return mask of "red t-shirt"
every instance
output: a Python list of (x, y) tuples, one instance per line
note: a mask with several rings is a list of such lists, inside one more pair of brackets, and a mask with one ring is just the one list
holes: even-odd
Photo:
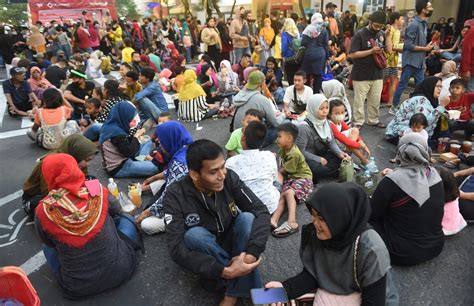
[(86, 32), (83, 28), (79, 28), (81, 29), (78, 29), (76, 34), (78, 38), (78, 47), (82, 49), (90, 48), (91, 46), (90, 40), (90, 36), (88, 32)]
[(350, 139), (342, 133), (344, 131), (350, 129), (344, 121), (341, 122), (341, 131), (339, 131), (336, 125), (331, 120), (330, 122), (330, 126), (332, 131), (335, 138), (349, 148), (355, 149), (359, 149), (361, 145), (360, 145), (359, 141), (362, 139), (359, 137), (356, 142)]
[(462, 120), (470, 120), (472, 119), (471, 112), (471, 104), (473, 104), (474, 100), (474, 93), (465, 93), (456, 101), (451, 101), (446, 107), (447, 110), (458, 110), (463, 107), (465, 107), (465, 108), (464, 112), (462, 112), (459, 119)]

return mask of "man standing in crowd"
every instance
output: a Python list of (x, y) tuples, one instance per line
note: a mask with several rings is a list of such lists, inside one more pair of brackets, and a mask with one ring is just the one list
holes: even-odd
[(432, 14), (434, 9), (428, 0), (416, 0), (416, 9), (417, 15), (405, 31), (404, 44), (402, 56), (402, 72), (400, 81), (394, 95), (392, 108), (389, 111), (390, 114), (394, 115), (400, 103), (401, 96), (405, 89), (407, 88), (409, 80), (413, 75), (416, 86), (424, 80), (425, 57), (426, 53), (431, 51), (434, 47), (431, 42), (427, 44), (427, 31), (428, 27), (427, 20)]
[(84, 29), (82, 22), (78, 22), (77, 25), (77, 29), (75, 34), (75, 38), (77, 41), (77, 45), (81, 52), (86, 52), (90, 53), (93, 51), (91, 45), (90, 39), (90, 35), (86, 29)]
[(351, 37), (354, 36), (354, 31), (355, 23), (351, 15), (351, 13), (348, 9), (344, 12), (344, 16), (342, 20), (344, 34), (345, 32), (349, 32), (351, 35)]
[(249, 28), (247, 18), (248, 12), (244, 12), (237, 16), (233, 19), (229, 28), (229, 34), (232, 39), (232, 43), (234, 48), (234, 63), (238, 63), (242, 58), (243, 54), (250, 53), (249, 46)]
[(474, 92), (474, 27), (471, 27), (466, 33), (464, 37), (462, 49), (462, 54), (466, 56), (462, 56), (461, 61), (460, 75), (467, 83), (467, 88), (469, 92)]
[(12, 116), (29, 116), (33, 106), (39, 106), (41, 103), (36, 96), (32, 91), (29, 84), (25, 79), (26, 69), (21, 67), (15, 67), (10, 70), (11, 79), (3, 81), (3, 88), (4, 92), (8, 105), (8, 113)]
[(379, 110), (381, 94), (383, 86), (383, 69), (378, 67), (375, 63), (374, 56), (383, 52), (384, 36), (382, 29), (385, 24), (386, 17), (383, 11), (376, 11), (371, 15), (369, 25), (357, 31), (352, 40), (351, 44), (351, 48), (349, 56), (353, 61), (352, 80), (353, 78), (354, 96), (353, 123), (359, 130), (363, 126), (365, 119), (364, 101), (367, 97), (368, 111), (368, 125), (384, 128), (385, 127), (379, 120)]
[(210, 140), (201, 139), (188, 146), (186, 157), (189, 173), (185, 178), (169, 186), (163, 203), (165, 216), (168, 250), (173, 261), (186, 270), (200, 276), (202, 285), (209, 290), (216, 291), (225, 289), (225, 296), (220, 305), (235, 305), (239, 297), (249, 297), (251, 288), (259, 288), (263, 286), (257, 266), (261, 263), (260, 255), (264, 252), (270, 229), (270, 215), (267, 208), (239, 178), (235, 172), (226, 169), (224, 155), (221, 147)]
[(336, 42), (338, 41), (339, 31), (338, 25), (335, 16), (335, 10), (337, 7), (337, 5), (331, 2), (330, 2), (325, 5), (325, 12), (328, 17), (329, 25), (328, 24), (329, 37), (332, 41)]

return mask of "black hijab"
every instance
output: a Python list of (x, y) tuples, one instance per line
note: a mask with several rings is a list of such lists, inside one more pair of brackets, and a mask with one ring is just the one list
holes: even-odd
[[(207, 64), (203, 64), (201, 67), (201, 72), (199, 76), (199, 82), (200, 80), (201, 84), (207, 82), (209, 80), (210, 76), (207, 76), (206, 73), (208, 70), (212, 68), (211, 65)], [(211, 80), (212, 82), (212, 79)]]
[(356, 184), (352, 183), (329, 183), (320, 188), (307, 200), (306, 205), (309, 210), (315, 209), (328, 225), (332, 238), (321, 242), (326, 248), (334, 250), (339, 250), (353, 243), (356, 238), (364, 231), (369, 228), (368, 222), (371, 212), (368, 197), (363, 188)]
[(433, 107), (434, 108), (438, 107), (439, 103), (438, 98), (434, 98), (434, 96), (433, 96), (436, 85), (438, 81), (441, 81), (441, 78), (433, 76), (432, 76), (425, 78), (417, 87), (416, 85), (415, 91), (409, 96), (412, 97), (419, 96), (423, 96), (427, 98), (430, 102)]

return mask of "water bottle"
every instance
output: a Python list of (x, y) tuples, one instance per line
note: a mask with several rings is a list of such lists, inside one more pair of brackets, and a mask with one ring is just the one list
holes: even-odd
[(371, 173), (368, 169), (364, 172), (364, 187), (368, 190), (370, 190), (373, 186), (374, 184)]
[(108, 189), (112, 196), (115, 196), (113, 197), (118, 198), (119, 194), (119, 190), (117, 184), (115, 183), (113, 178), (109, 178)]

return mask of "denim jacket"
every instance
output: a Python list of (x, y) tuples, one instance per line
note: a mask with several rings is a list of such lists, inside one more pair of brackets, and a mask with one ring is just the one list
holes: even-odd
[(410, 65), (416, 68), (424, 68), (425, 58), (425, 52), (414, 52), (413, 49), (417, 46), (421, 46), (423, 47), (427, 45), (427, 28), (428, 26), (426, 21), (421, 19), (419, 16), (416, 16), (412, 22), (408, 27), (405, 32), (404, 45), (402, 59), (402, 66)]

